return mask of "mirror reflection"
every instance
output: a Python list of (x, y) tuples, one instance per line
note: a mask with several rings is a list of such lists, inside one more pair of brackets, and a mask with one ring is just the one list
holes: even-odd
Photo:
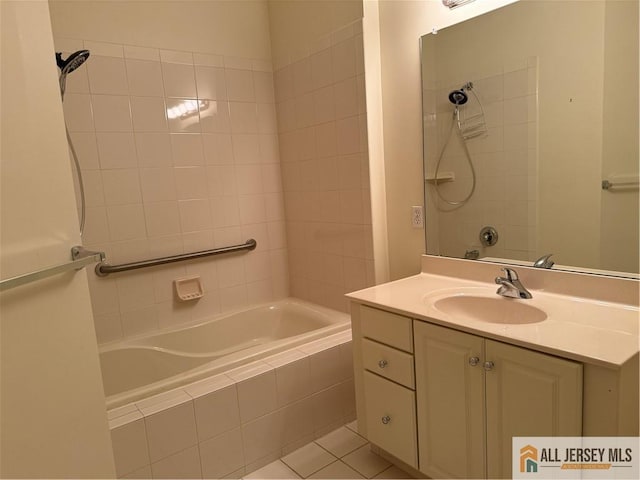
[(426, 226), (427, 254), (464, 258), (514, 262), (545, 267), (638, 273), (638, 2), (609, 0), (589, 2), (555, 2), (521, 1), (421, 38), (423, 97)]

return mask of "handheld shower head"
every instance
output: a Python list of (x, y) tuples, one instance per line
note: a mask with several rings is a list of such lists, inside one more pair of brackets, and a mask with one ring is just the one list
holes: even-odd
[(448, 98), (451, 103), (457, 106), (467, 103), (468, 99), (468, 97), (466, 93), (465, 93), (463, 89), (459, 89), (461, 90), (454, 90), (449, 94)]
[(56, 62), (61, 71), (61, 75), (65, 75), (72, 72), (82, 65), (88, 58), (90, 54), (89, 50), (79, 50), (69, 55), (66, 60), (62, 59), (62, 55), (60, 52), (56, 52)]

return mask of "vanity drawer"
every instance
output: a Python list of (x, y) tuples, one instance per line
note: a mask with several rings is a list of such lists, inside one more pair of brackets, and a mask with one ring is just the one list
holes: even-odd
[(417, 444), (415, 394), (413, 391), (389, 381), (370, 372), (364, 370), (364, 397), (366, 401), (366, 426), (368, 440), (412, 467), (417, 468)]
[(408, 352), (413, 352), (412, 320), (407, 317), (392, 313), (361, 305), (360, 307), (361, 327), (362, 335), (372, 339)]
[(414, 371), (412, 355), (368, 339), (363, 339), (362, 343), (363, 365), (365, 369), (401, 384), (411, 389), (415, 389)]

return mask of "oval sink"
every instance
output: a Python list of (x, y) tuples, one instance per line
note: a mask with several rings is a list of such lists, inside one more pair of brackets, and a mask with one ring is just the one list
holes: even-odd
[(439, 299), (434, 302), (434, 307), (444, 313), (454, 317), (499, 324), (526, 324), (542, 322), (547, 318), (547, 313), (533, 306), (514, 300), (498, 297), (489, 297), (469, 295), (456, 295)]

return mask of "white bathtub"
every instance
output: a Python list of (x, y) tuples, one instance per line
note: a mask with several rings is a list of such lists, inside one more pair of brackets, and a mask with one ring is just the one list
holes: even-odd
[(286, 299), (281, 301), (223, 315), (182, 328), (153, 334), (105, 346), (100, 349), (100, 360), (108, 410), (230, 369), (267, 356), (350, 328), (349, 315), (296, 299)]

